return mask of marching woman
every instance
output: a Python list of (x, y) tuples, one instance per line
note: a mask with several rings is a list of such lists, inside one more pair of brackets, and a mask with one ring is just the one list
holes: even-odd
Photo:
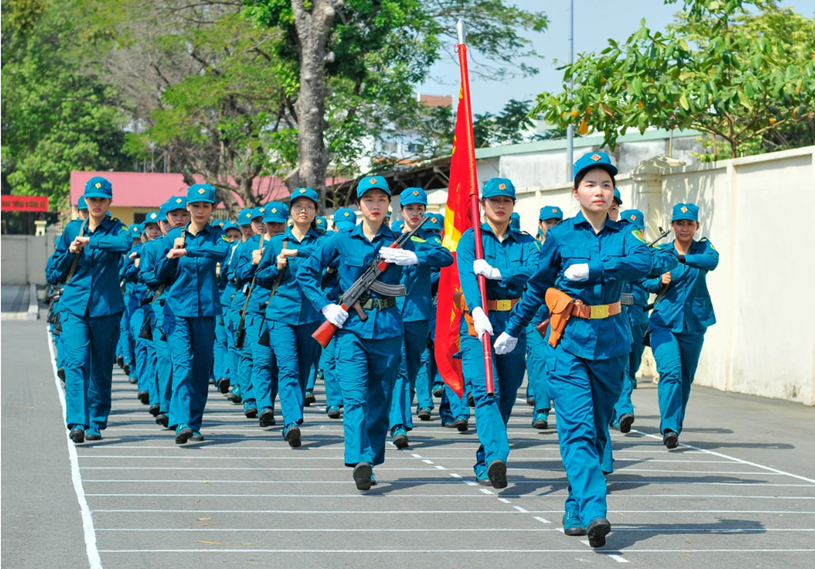
[[(268, 249), (273, 237), (285, 230), (289, 211), (287, 206), (280, 202), (272, 202), (261, 208), (264, 212), (263, 222), (266, 232), (261, 236), (252, 237), (244, 246), (240, 264), (235, 268), (235, 275), (239, 281), (250, 282), (255, 278), (254, 287), (250, 283), (249, 297), (240, 308), (246, 307), (245, 325), (246, 329), (244, 350), (249, 358), (243, 365), (248, 364), (252, 391), (256, 398), (256, 409), (260, 408), (259, 426), (266, 427), (275, 425), (273, 409), (278, 390), (277, 371), (271, 346), (262, 344), (260, 340), (264, 333), (265, 309), (269, 302), (271, 290), (262, 285), (258, 272), (264, 255)], [(243, 257), (253, 246), (251, 256), (248, 260)]]
[(229, 308), (231, 297), (235, 290), (229, 276), (228, 263), (232, 253), (242, 237), (242, 233), (239, 227), (231, 221), (227, 221), (221, 226), (230, 245), (230, 253), (225, 261), (219, 265), (218, 275), (222, 314), (216, 321), (216, 335), (214, 353), (213, 371), (216, 378), (216, 386), (222, 394), (229, 394), (231, 368), (230, 367), (229, 338), (226, 324), (228, 320)]
[(655, 306), (648, 325), (648, 332), (659, 375), (658, 394), (661, 420), (660, 428), (665, 446), (669, 449), (676, 448), (682, 430), (685, 413), (707, 328), (716, 322), (706, 282), (707, 273), (718, 267), (719, 253), (706, 238), (696, 241), (694, 237), (699, 228), (699, 207), (692, 203), (678, 203), (673, 207), (671, 227), (675, 234), (674, 243), (661, 246), (659, 250), (673, 252), (679, 259), (678, 267), (658, 278), (646, 280), (643, 284), (646, 291), (662, 295)]
[[(413, 428), (411, 407), (416, 390), (416, 382), (422, 363), (422, 355), (427, 349), (430, 323), (435, 313), (431, 284), (433, 270), (449, 266), (453, 263), (452, 253), (443, 247), (439, 236), (429, 229), (414, 235), (411, 239), (418, 254), (422, 253), (422, 263), (407, 267), (402, 270), (402, 282), (406, 290), (406, 296), (397, 300), (404, 324), (404, 338), (401, 357), (400, 371), (394, 387), (390, 413), (390, 427), (394, 445), (400, 449), (409, 446), (407, 432)], [(404, 229), (409, 232), (414, 230), (424, 218), (427, 205), (427, 195), (422, 188), (407, 188), (400, 194), (401, 210), (404, 220)]]
[[(525, 333), (514, 334), (520, 346), (517, 352), (493, 357), (494, 397), (487, 396), (485, 377), (485, 366), (481, 339), (486, 332), (495, 337), (504, 331), (512, 308), (519, 301), (528, 280), (536, 269), (539, 255), (539, 245), (532, 236), (511, 228), (510, 223), (516, 199), (514, 186), (509, 179), (493, 178), (484, 184), (481, 202), (485, 220), (481, 225), (484, 259), (476, 260), (474, 230), (470, 229), (464, 232), (457, 246), (459, 276), (465, 304), (461, 327), (461, 355), (464, 375), (470, 382), (474, 401), (478, 436), (481, 444), (476, 454), (475, 474), (479, 483), (499, 488), (507, 487), (506, 462), (510, 451), (506, 425), (510, 417), (525, 370)], [(483, 308), (477, 278), (480, 274), (486, 278), (488, 306)]]
[(389, 268), (377, 279), (386, 284), (399, 285), (402, 272), (400, 266), (420, 263), (411, 241), (407, 241), (403, 249), (388, 248), (396, 239), (384, 220), (392, 196), (385, 180), (381, 175), (362, 179), (357, 188), (357, 204), (363, 216), (362, 222), (351, 230), (340, 231), (324, 241), (320, 248), (302, 264), (298, 274), (301, 289), (314, 306), (339, 330), (336, 334), (336, 368), (342, 390), (344, 409), (345, 465), (354, 468), (353, 475), (358, 490), (369, 490), (373, 481), (372, 467), (383, 463), (389, 422), (388, 414), (393, 386), (398, 373), (404, 326), (395, 298), (372, 293), (368, 299), (360, 304), (368, 316), (364, 322), (354, 310), (351, 314), (327, 296), (321, 285), (323, 273), (328, 267), (336, 267), (341, 290), (346, 291), (365, 271), (368, 265), (379, 255), (387, 262), (398, 266)]
[(63, 356), (66, 373), (66, 421), (71, 440), (77, 443), (101, 439), (100, 431), (106, 428), (111, 405), (112, 368), (124, 304), (120, 288), (118, 267), (121, 256), (131, 247), (131, 237), (119, 220), (107, 216), (112, 196), (112, 186), (106, 178), (93, 177), (85, 185), (84, 196), (90, 215), (86, 220), (74, 220), (67, 225), (56, 246), (49, 282), (66, 282), (60, 302)]
[[(154, 318), (152, 330), (153, 343), (156, 353), (157, 380), (159, 412), (156, 416), (156, 423), (166, 428), (169, 428), (169, 412), (172, 393), (172, 361), (166, 336), (164, 332), (164, 307), (168, 290), (173, 281), (170, 277), (160, 282), (157, 274), (158, 262), (166, 253), (164, 239), (156, 239), (144, 244), (140, 254), (139, 281), (147, 285), (152, 294), (150, 306)], [(190, 222), (190, 215), (186, 208), (186, 197), (172, 197), (159, 208), (159, 227), (164, 238), (172, 229), (185, 227)]]
[[(296, 188), (292, 194), (290, 203), (293, 225), (271, 239), (257, 274), (257, 280), (267, 291), (266, 326), (278, 371), (278, 390), (284, 423), (283, 436), (292, 448), (301, 447), (301, 433), (299, 427), (303, 422), (303, 411), (307, 386), (313, 365), (319, 354), (319, 344), (311, 337), (324, 318), (303, 295), (297, 276), (299, 266), (315, 252), (325, 236), (316, 229), (314, 222), (320, 197), (312, 188)], [(288, 211), (282, 204), (276, 208), (281, 216), (283, 229)], [(265, 412), (273, 415), (267, 400)], [(265, 373), (264, 379), (271, 374)]]
[[(549, 414), (551, 407), (551, 399), (547, 387), (546, 360), (546, 342), (536, 330), (536, 326), (549, 317), (548, 308), (543, 303), (527, 328), (527, 355), (528, 387), (527, 401), (531, 401), (535, 410), (532, 421), (532, 428), (543, 430), (548, 428)], [(561, 208), (554, 206), (544, 206), (539, 213), (539, 222), (538, 239), (540, 243), (544, 243), (549, 229), (555, 226), (564, 219)]]
[(631, 344), (629, 326), (621, 310), (620, 299), (624, 282), (646, 277), (651, 267), (651, 256), (640, 232), (610, 219), (608, 212), (614, 197), (616, 168), (605, 153), (584, 154), (575, 164), (573, 194), (580, 204), (580, 213), (549, 230), (541, 254), (538, 270), (529, 281), (523, 298), (513, 311), (506, 330), (495, 342), (496, 353), (512, 352), (525, 328), (545, 299), (550, 312), (546, 352), (547, 387), (557, 409), (557, 428), (562, 459), (569, 483), (569, 492), (565, 507), (564, 530), (567, 535), (588, 535), (591, 547), (602, 547), (611, 526), (607, 519), (606, 484), (600, 464), (608, 434), (608, 426), (621, 386), (621, 381)]
[(223, 232), (208, 223), (215, 206), (215, 189), (209, 184), (193, 184), (187, 191), (187, 209), (191, 215), (191, 221), (186, 227), (173, 229), (163, 240), (164, 245), (157, 269), (158, 281), (163, 282), (174, 274), (164, 307), (164, 327), (173, 367), (169, 423), (176, 428), (175, 443), (184, 445), (189, 439), (203, 440), (200, 430), (208, 393), (209, 377), (212, 366), (215, 320), (221, 311), (215, 265), (228, 255), (229, 244), (223, 237)]

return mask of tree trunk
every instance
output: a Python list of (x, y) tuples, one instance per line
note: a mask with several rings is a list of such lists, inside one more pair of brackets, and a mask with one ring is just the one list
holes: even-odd
[(302, 0), (292, 0), (292, 5), (299, 45), (300, 73), (300, 89), (297, 103), (298, 125), (298, 167), (286, 177), (285, 182), (291, 192), (298, 186), (307, 186), (317, 191), (320, 197), (320, 214), (324, 209), (326, 188), (325, 182), (329, 156), (324, 144), (325, 118), (325, 83), (324, 74), (326, 58), (326, 47), (335, 14), (335, 7), (343, 6), (343, 0), (313, 0), (311, 11), (306, 9)]

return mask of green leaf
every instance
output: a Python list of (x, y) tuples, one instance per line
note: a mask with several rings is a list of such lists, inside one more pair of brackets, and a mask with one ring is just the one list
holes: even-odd
[(688, 111), (690, 107), (686, 95), (683, 93), (680, 97), (679, 102), (681, 107), (686, 111)]

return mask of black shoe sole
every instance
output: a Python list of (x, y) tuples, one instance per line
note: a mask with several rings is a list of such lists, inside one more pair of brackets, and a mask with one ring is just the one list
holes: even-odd
[(663, 444), (670, 450), (677, 448), (678, 444), (678, 435), (673, 432), (666, 434), (663, 438)]
[(316, 403), (316, 399), (317, 398), (312, 395), (306, 395), (304, 399), (304, 406), (308, 407), (312, 404)]
[(335, 410), (333, 411), (329, 411), (327, 414), (328, 417), (332, 419), (339, 419), (341, 414), (339, 410)]
[(490, 480), (494, 488), (501, 489), (507, 487), (507, 468), (505, 463), (499, 459), (496, 459), (489, 465), (487, 473)]
[(60, 380), (61, 380), (64, 384), (66, 380), (66, 376), (64, 368), (59, 368), (57, 373)]
[(157, 417), (160, 413), (160, 407), (158, 404), (150, 405), (149, 412), (153, 417)]
[(470, 407), (473, 408), (475, 407), (474, 397), (473, 399), (472, 395), (469, 395), (467, 399), (469, 408)]
[(274, 411), (267, 409), (260, 413), (259, 420), (259, 427), (265, 427), (274, 426), (276, 423), (274, 416)]
[(530, 398), (526, 400), (526, 402), (528, 406), (533, 407), (535, 406), (535, 400), (534, 398)]
[(372, 484), (371, 480), (372, 468), (370, 464), (366, 462), (356, 464), (353, 471), (353, 476), (357, 489), (361, 491), (370, 490)]
[(569, 528), (564, 528), (564, 534), (571, 537), (579, 537), (587, 535), (587, 531), (585, 527), (573, 527)]
[(258, 412), (257, 408), (251, 407), (249, 408), (244, 410), (244, 413), (245, 417), (250, 419), (257, 418), (258, 414)]
[(226, 399), (234, 404), (238, 405), (242, 403), (242, 398), (230, 392), (230, 393), (226, 394)]
[(619, 424), (620, 423), (619, 429), (621, 433), (626, 434), (630, 432), (631, 428), (635, 421), (635, 417), (630, 414), (626, 414), (621, 417)]
[(165, 428), (168, 428), (169, 424), (169, 419), (167, 415), (160, 413), (156, 417), (156, 423), (161, 426)]
[(407, 435), (403, 434), (399, 434), (393, 438), (393, 443), (397, 449), (403, 449), (409, 447), (409, 441)]
[(124, 361), (122, 357), (118, 357), (116, 362), (119, 367), (122, 368), (124, 367)]
[(97, 441), (102, 440), (102, 438), (101, 434), (99, 435), (94, 435), (86, 434), (85, 439), (87, 441)]
[(441, 398), (443, 394), (443, 388), (438, 388), (440, 389), (435, 389), (433, 392), (433, 396), (437, 398)]
[(145, 391), (142, 391), (138, 392), (137, 397), (142, 404), (147, 405), (149, 404), (149, 392)]
[(589, 545), (594, 548), (599, 548), (605, 546), (606, 542), (606, 536), (611, 532), (611, 526), (609, 521), (604, 518), (598, 518), (589, 523), (586, 531), (588, 536)]
[(423, 421), (429, 421), (431, 418), (431, 412), (426, 410), (425, 410), (418, 412), (418, 418)]
[(548, 429), (549, 426), (547, 421), (543, 420), (538, 420), (532, 423), (533, 428), (540, 430), (544, 430)]
[(229, 390), (230, 384), (230, 380), (226, 378), (221, 378), (217, 384), (217, 386), (219, 390), (222, 394), (227, 394)]
[(75, 429), (70, 432), (70, 439), (76, 444), (80, 444), (85, 442), (85, 430)]
[(175, 443), (180, 445), (185, 444), (192, 438), (193, 432), (191, 428), (185, 428), (178, 432), (175, 436)]
[(300, 447), (302, 443), (301, 438), (301, 433), (298, 427), (294, 426), (288, 431), (285, 436), (285, 440), (287, 441), (291, 448), (296, 448)]
[(456, 429), (460, 432), (467, 432), (469, 427), (468, 425), (468, 421), (461, 419), (455, 421), (454, 425)]
[[(129, 364), (125, 364), (122, 368), (123, 372), (125, 375), (129, 375), (131, 370)], [(135, 383), (135, 381), (131, 378), (129, 379), (130, 383)]]
[(190, 440), (196, 442), (203, 442), (205, 439), (203, 435), (199, 435), (201, 436), (194, 436), (190, 437)]

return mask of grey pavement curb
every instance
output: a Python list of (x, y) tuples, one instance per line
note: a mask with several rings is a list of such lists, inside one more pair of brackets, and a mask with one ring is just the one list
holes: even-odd
[(37, 293), (37, 288), (36, 284), (31, 283), (29, 287), (29, 303), (28, 310), (26, 314), (26, 320), (35, 320), (39, 319), (39, 309)]

